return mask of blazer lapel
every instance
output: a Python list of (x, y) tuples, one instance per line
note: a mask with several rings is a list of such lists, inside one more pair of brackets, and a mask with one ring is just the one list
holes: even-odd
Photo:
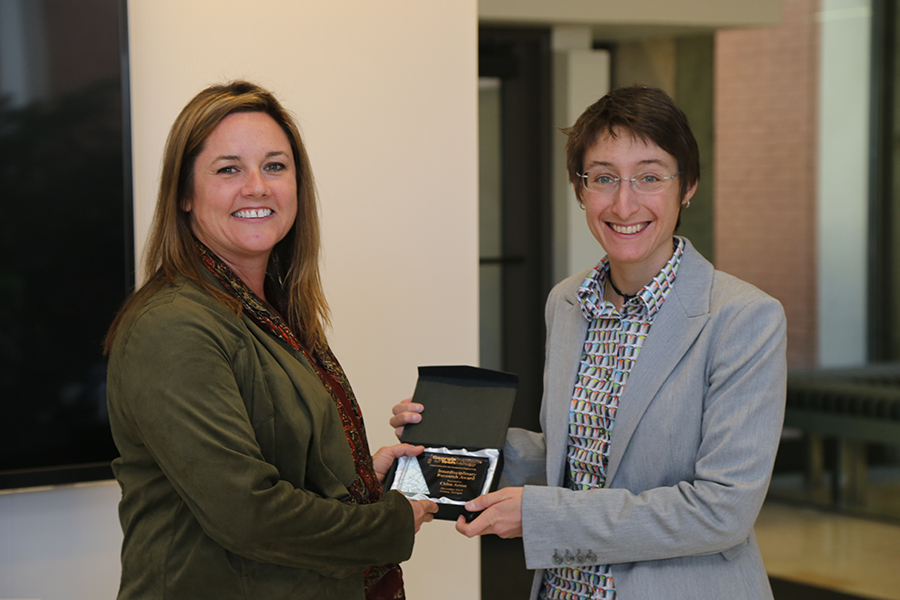
[(547, 379), (545, 383), (544, 420), (543, 424), (547, 446), (548, 485), (562, 485), (566, 458), (568, 435), (568, 424), (571, 400), (586, 336), (588, 324), (581, 311), (576, 294), (583, 276), (579, 275), (579, 285), (570, 288), (554, 309), (554, 316), (549, 334)]
[(645, 411), (667, 378), (691, 346), (709, 319), (709, 301), (714, 271), (712, 265), (701, 256), (686, 239), (686, 246), (674, 286), (659, 312), (641, 349), (633, 370), (629, 375), (624, 393), (620, 399), (616, 416), (609, 456), (607, 486), (612, 482), (630, 440)]

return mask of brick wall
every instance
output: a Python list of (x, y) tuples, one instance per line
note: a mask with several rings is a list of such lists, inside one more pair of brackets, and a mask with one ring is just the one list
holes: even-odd
[(818, 39), (815, 15), (819, 8), (819, 0), (784, 0), (784, 23), (778, 27), (720, 31), (716, 36), (715, 57), (715, 254), (717, 267), (757, 286), (783, 302), (788, 320), (788, 363), (791, 368), (816, 365), (816, 159)]

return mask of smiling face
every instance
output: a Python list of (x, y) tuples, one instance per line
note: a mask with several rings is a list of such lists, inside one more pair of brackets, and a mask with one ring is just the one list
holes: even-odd
[(297, 210), (297, 193), (296, 170), (291, 147), (285, 133), (271, 117), (261, 112), (233, 113), (221, 121), (205, 141), (202, 150), (195, 160), (193, 174), (193, 190), (182, 206), (190, 213), (192, 230), (195, 236), (244, 278), (249, 273), (265, 272), (269, 256), (276, 243), (283, 239), (293, 226)]
[[(696, 184), (689, 188), (684, 198), (680, 198), (679, 184), (677, 176), (659, 191), (651, 193), (635, 192), (628, 181), (621, 181), (616, 191), (607, 194), (586, 190), (577, 182), (576, 189), (584, 206), (588, 225), (592, 233), (607, 253), (616, 282), (620, 287), (647, 284), (659, 271), (673, 254), (672, 241), (681, 203), (689, 201), (696, 189)], [(653, 143), (647, 143), (623, 130), (615, 130), (615, 137), (604, 132), (584, 154), (582, 171), (612, 177), (632, 178), (639, 174), (652, 173), (660, 177), (669, 177), (678, 171), (677, 159)]]

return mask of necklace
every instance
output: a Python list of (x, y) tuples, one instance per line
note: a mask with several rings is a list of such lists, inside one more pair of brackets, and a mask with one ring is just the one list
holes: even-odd
[(608, 277), (607, 280), (614, 291), (623, 298), (623, 305), (628, 303), (630, 299), (634, 298), (638, 294), (627, 295), (620, 291), (615, 285), (612, 280), (611, 273), (611, 269), (608, 273)]

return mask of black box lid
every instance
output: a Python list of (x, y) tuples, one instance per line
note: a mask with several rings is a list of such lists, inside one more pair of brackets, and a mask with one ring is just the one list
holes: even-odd
[(422, 422), (405, 426), (401, 441), (415, 445), (459, 447), (473, 450), (488, 448), (503, 449), (516, 394), (518, 378), (513, 374), (467, 366), (420, 366), (413, 401), (425, 406)]

